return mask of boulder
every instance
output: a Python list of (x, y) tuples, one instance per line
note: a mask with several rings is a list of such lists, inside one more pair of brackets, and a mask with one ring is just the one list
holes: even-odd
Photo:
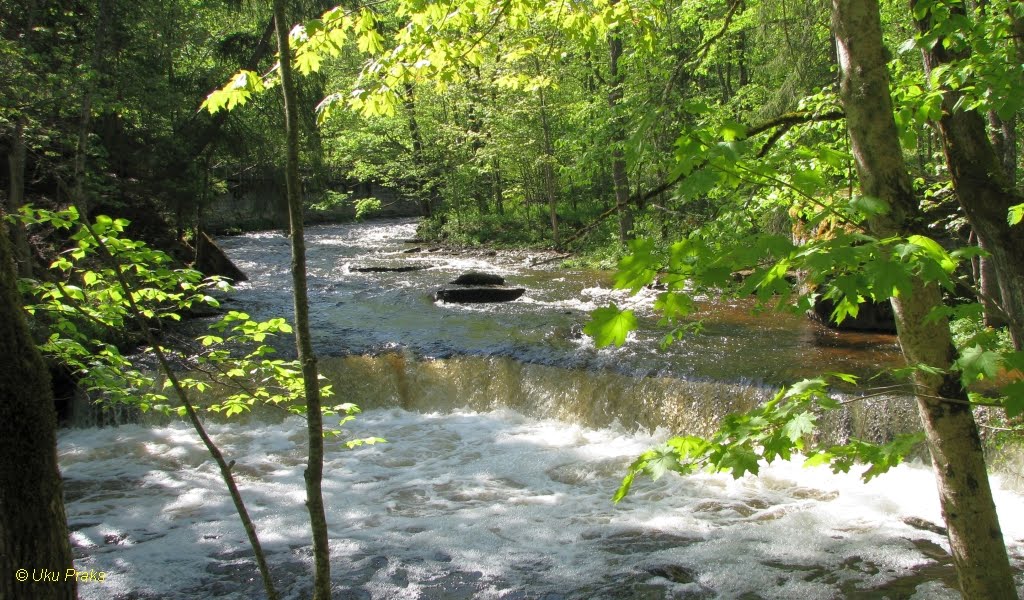
[(454, 285), (473, 286), (500, 286), (505, 284), (505, 280), (502, 276), (494, 274), (474, 271), (470, 271), (461, 275), (450, 283)]
[(247, 277), (227, 256), (223, 251), (206, 233), (202, 233), (197, 240), (194, 268), (208, 276), (216, 275), (228, 278), (235, 282), (246, 281)]
[(434, 295), (435, 300), (451, 303), (491, 303), (512, 301), (522, 296), (526, 292), (525, 288), (487, 287), (463, 287), (459, 288), (449, 288), (437, 290)]
[(835, 308), (835, 304), (832, 300), (819, 298), (815, 302), (813, 309), (808, 314), (813, 318), (833, 329), (844, 331), (872, 331), (897, 334), (893, 310), (889, 301), (877, 302), (868, 299), (860, 305), (857, 317), (848, 316), (841, 324), (834, 323), (830, 317)]

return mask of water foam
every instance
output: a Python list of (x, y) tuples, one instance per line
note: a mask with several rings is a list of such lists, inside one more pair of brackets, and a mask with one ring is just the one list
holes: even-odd
[[(851, 476), (783, 461), (764, 468), (759, 478), (703, 474), (639, 482), (632, 495), (616, 507), (609, 500), (631, 458), (666, 435), (662, 432), (633, 434), (616, 427), (592, 429), (553, 420), (531, 419), (511, 410), (425, 414), (391, 409), (368, 411), (358, 418), (351, 434), (386, 436), (387, 444), (345, 451), (338, 441), (329, 442), (324, 489), (331, 535), (334, 583), (353, 597), (391, 598), (510, 597), (669, 597), (697, 593), (710, 597), (813, 598), (843, 597), (857, 591), (880, 598), (890, 589), (909, 590), (924, 599), (953, 595), (944, 537), (921, 523), (942, 524), (932, 473), (921, 465), (905, 465), (865, 485)], [(239, 598), (259, 597), (261, 590), (243, 533), (215, 468), (185, 425), (63, 431), (58, 451), (67, 483), (68, 513), (79, 568), (107, 571), (108, 582), (81, 586), (80, 597)], [(281, 424), (219, 425), (210, 429), (229, 456), (239, 461), (234, 470), (286, 597), (302, 597), (309, 592), (309, 538), (303, 486), (304, 422), (293, 418)], [(1024, 551), (1024, 498), (1000, 489), (996, 478), (998, 505), (1009, 547), (1016, 558)]]

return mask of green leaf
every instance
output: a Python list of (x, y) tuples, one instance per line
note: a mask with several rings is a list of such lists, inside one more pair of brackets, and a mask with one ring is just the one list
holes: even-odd
[(619, 487), (613, 496), (612, 501), (617, 504), (628, 495), (635, 477), (640, 471), (633, 470), (631, 469), (623, 479)]
[(886, 202), (878, 198), (867, 196), (857, 196), (850, 201), (850, 207), (860, 213), (866, 216), (876, 216), (888, 214), (890, 207)]
[(804, 436), (813, 432), (815, 428), (816, 418), (812, 413), (805, 411), (795, 415), (783, 426), (782, 431), (785, 436), (795, 443), (801, 440)]
[(821, 378), (814, 378), (800, 381), (786, 389), (783, 397), (788, 398), (796, 398), (818, 392), (823, 392), (825, 388), (826, 384), (825, 380)]
[(659, 295), (654, 305), (655, 309), (662, 312), (665, 322), (672, 322), (683, 318), (689, 315), (692, 311), (694, 307), (692, 299), (688, 294), (669, 292), (665, 292)]
[(815, 452), (815, 453), (808, 455), (803, 464), (804, 467), (811, 467), (829, 464), (834, 457), (835, 456), (827, 452)]
[(709, 168), (697, 170), (691, 173), (680, 182), (677, 187), (677, 193), (684, 198), (694, 200), (700, 199), (717, 186), (721, 178), (720, 172), (712, 169)]
[(997, 374), (1001, 361), (1001, 357), (999, 353), (986, 350), (979, 345), (976, 345), (963, 351), (954, 364), (962, 372), (961, 381), (966, 386), (980, 379), (993, 379)]
[(657, 262), (653, 254), (654, 244), (651, 240), (640, 238), (629, 242), (630, 254), (622, 258), (618, 264), (615, 284), (617, 288), (630, 288), (634, 293), (653, 281), (657, 273), (655, 269)]
[(755, 475), (759, 473), (759, 459), (758, 455), (748, 448), (741, 446), (728, 448), (725, 454), (716, 466), (720, 470), (731, 470), (731, 474), (735, 479), (739, 479), (748, 472)]
[(906, 40), (899, 46), (898, 51), (899, 54), (905, 54), (914, 50), (917, 48), (917, 40), (914, 38), (910, 38)]
[(908, 264), (884, 259), (869, 262), (864, 264), (864, 275), (870, 286), (874, 300), (881, 302), (887, 300), (891, 297), (907, 293), (912, 289), (911, 282), (911, 272)]
[(946, 251), (936, 242), (930, 238), (919, 235), (913, 235), (908, 237), (908, 241), (912, 244), (922, 249), (925, 254), (937, 262), (946, 273), (951, 273), (956, 267), (956, 263)]
[(624, 344), (627, 334), (638, 326), (632, 310), (620, 310), (613, 304), (609, 306), (597, 309), (591, 313), (591, 319), (584, 328), (583, 332), (594, 338), (597, 347), (604, 347), (612, 344), (619, 346)]
[(1009, 208), (1008, 221), (1010, 225), (1015, 225), (1021, 222), (1024, 218), (1024, 203), (1013, 206)]
[(835, 378), (850, 384), (856, 384), (858, 379), (856, 375), (838, 372), (826, 372), (825, 375)]
[(680, 470), (680, 466), (677, 454), (674, 448), (666, 444), (651, 450), (644, 455), (648, 455), (645, 466), (645, 472), (650, 475), (652, 479), (656, 481), (665, 474), (671, 471), (676, 471)]
[(725, 141), (733, 141), (746, 137), (746, 126), (738, 122), (728, 120), (720, 127), (720, 134)]
[(1024, 381), (1016, 381), (1002, 387), (1001, 392), (1004, 396), (1003, 400), (1007, 417), (1012, 418), (1024, 413)]
[(1024, 351), (1016, 351), (1004, 354), (1003, 357), (1004, 364), (1007, 370), (1015, 370), (1024, 372)]

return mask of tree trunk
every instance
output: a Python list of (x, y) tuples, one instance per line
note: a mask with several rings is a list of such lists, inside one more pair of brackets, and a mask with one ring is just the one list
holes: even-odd
[[(549, 220), (552, 231), (553, 244), (556, 249), (560, 247), (559, 222), (557, 211), (557, 193), (554, 166), (555, 160), (553, 142), (544, 90), (542, 86), (538, 91), (540, 113), (544, 146), (544, 153), (541, 166), (542, 183), (549, 210)], [(538, 75), (540, 74), (539, 60), (536, 64)]]
[[(951, 90), (944, 90), (942, 116), (937, 124), (943, 145), (943, 149), (960, 205), (980, 243), (990, 254), (990, 259), (997, 273), (1003, 309), (1015, 347), (1020, 350), (1024, 341), (1024, 260), (1024, 235), (1008, 223), (1007, 216), (1011, 206), (1024, 203), (1024, 197), (1016, 191), (1004, 172), (1001, 158), (995, 151), (986, 131), (985, 119), (975, 111), (967, 111), (957, 108), (961, 94)], [(954, 58), (939, 39), (923, 53), (926, 76), (935, 68), (951, 62)], [(932, 24), (927, 17), (917, 22), (920, 31), (927, 32)], [(952, 8), (955, 13), (963, 14), (963, 6), (958, 4)], [(911, 9), (916, 5), (917, 0), (910, 0)]]
[(81, 213), (83, 220), (88, 218), (87, 196), (85, 192), (85, 167), (88, 151), (88, 136), (91, 124), (91, 118), (92, 106), (97, 86), (96, 80), (100, 77), (104, 60), (104, 48), (109, 26), (110, 12), (107, 0), (99, 0), (97, 4), (97, 19), (96, 30), (90, 62), (92, 76), (88, 78), (82, 93), (82, 99), (80, 111), (77, 143), (73, 171), (72, 195)]
[[(914, 379), (917, 401), (937, 479), (942, 510), (963, 596), (969, 600), (1017, 598), (987, 475), (977, 426), (965, 392), (954, 374), (931, 375), (919, 370)], [(832, 24), (837, 38), (841, 72), (841, 93), (862, 193), (882, 199), (890, 205), (890, 214), (872, 220), (868, 228), (875, 236), (905, 235), (922, 229), (925, 221), (915, 200), (899, 142), (891, 105), (886, 53), (882, 40), (879, 8), (876, 0), (833, 0)], [(901, 347), (909, 365), (925, 364), (948, 372), (955, 355), (947, 322), (929, 317), (943, 301), (938, 286), (915, 279), (911, 293), (892, 298)]]
[(619, 60), (622, 54), (622, 41), (618, 35), (612, 34), (609, 38), (609, 85), (608, 102), (612, 117), (612, 177), (619, 219), (619, 241), (623, 246), (632, 237), (633, 221), (632, 209), (629, 204), (629, 186), (626, 163), (623, 148), (625, 134), (619, 113), (619, 105), (622, 99), (624, 78), (619, 68)]
[[(63, 576), (73, 566), (56, 451), (56, 417), (49, 373), (28, 330), (17, 293), (13, 254), (6, 232), (0, 227), (0, 355), (3, 367), (0, 371), (0, 473), (0, 599), (72, 599), (76, 597), (76, 581)], [(60, 574), (57, 582), (33, 583), (31, 575), (44, 569)], [(19, 581), (18, 569), (27, 569), (29, 581)]]
[(274, 0), (273, 9), (279, 56), (286, 131), (286, 184), (291, 238), (293, 291), (296, 345), (303, 378), (306, 407), (308, 450), (307, 467), (304, 474), (313, 543), (314, 573), (313, 600), (328, 600), (331, 596), (330, 561), (327, 526), (321, 486), (322, 482), (324, 450), (322, 421), (321, 398), (316, 358), (312, 348), (310, 333), (303, 218), (299, 171), (299, 127), (297, 111), (297, 101), (290, 60), (289, 29), (285, 14), (284, 0)]
[[(982, 304), (985, 325), (991, 327), (1006, 327), (1010, 322), (1006, 319), (1004, 309), (1005, 303), (1002, 297), (1002, 287), (999, 280), (999, 273), (990, 257), (984, 256), (978, 257), (977, 284), (980, 291), (980, 300)], [(979, 242), (978, 246), (985, 250), (984, 245)]]
[(421, 213), (426, 217), (432, 216), (435, 208), (432, 193), (427, 190), (427, 182), (425, 176), (426, 164), (424, 154), (424, 146), (420, 129), (416, 116), (415, 86), (411, 83), (406, 83), (403, 102), (407, 115), (407, 123), (412, 145), (412, 154), (413, 164), (416, 170), (414, 177), (414, 184), (417, 188), (415, 193), (420, 196)]
[(503, 184), (499, 160), (496, 157), (492, 159), (492, 190), (495, 207), (497, 214), (503, 216), (505, 212), (504, 209)]

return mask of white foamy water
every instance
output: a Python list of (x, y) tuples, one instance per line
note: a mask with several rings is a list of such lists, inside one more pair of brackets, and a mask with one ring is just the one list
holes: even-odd
[[(609, 501), (629, 461), (665, 434), (629, 434), (615, 428), (591, 429), (552, 420), (535, 420), (511, 411), (422, 414), (393, 409), (364, 412), (350, 430), (353, 436), (377, 435), (389, 439), (387, 444), (349, 450), (329, 441), (324, 487), (333, 556), (333, 576), (337, 598), (814, 598), (873, 597), (954, 598), (944, 536), (924, 528), (923, 523), (942, 524), (931, 470), (920, 466), (902, 466), (865, 486), (855, 475), (841, 476), (789, 462), (766, 467), (761, 476), (734, 480), (727, 475), (668, 476), (657, 482), (639, 481), (632, 495), (616, 507)], [(58, 448), (69, 500), (67, 508), (79, 568), (107, 571), (107, 581), (80, 585), (81, 598), (259, 598), (263, 593), (246, 541), (217, 471), (194, 434), (184, 424), (62, 431)], [(281, 424), (213, 425), (210, 430), (231, 460), (285, 599), (308, 597), (310, 590), (309, 537), (303, 487), (304, 423), (294, 418)], [(999, 489), (998, 503), (1006, 539), (1019, 567), (1024, 546), (1024, 498)]]

